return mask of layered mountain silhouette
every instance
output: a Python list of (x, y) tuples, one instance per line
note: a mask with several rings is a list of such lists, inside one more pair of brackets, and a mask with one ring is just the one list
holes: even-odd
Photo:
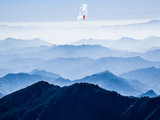
[(43, 80), (56, 85), (63, 86), (70, 85), (76, 83), (89, 83), (96, 84), (108, 90), (115, 91), (123, 95), (132, 95), (136, 96), (141, 93), (143, 92), (143, 86), (137, 88), (134, 83), (133, 86), (131, 83), (126, 80), (122, 78), (118, 77), (112, 73), (108, 71), (106, 71), (88, 76), (81, 79), (77, 79), (72, 81), (68, 79), (63, 78), (56, 74), (42, 70), (34, 70), (30, 73), (22, 73), (12, 74), (8, 74), (0, 79), (0, 92), (1, 92), (5, 95), (28, 86), (39, 81)]
[(12, 59), (7, 62), (3, 63), (3, 65), (5, 68), (9, 68), (13, 70), (13, 71), (17, 73), (18, 72), (29, 72), (36, 68), (38, 69), (38, 68), (42, 69), (40, 67), (44, 64), (45, 60), (37, 58), (24, 58), (26, 59), (20, 58), (15, 58), (13, 59)]
[(38, 47), (44, 45), (51, 45), (48, 43), (43, 41), (38, 38), (37, 38), (30, 40), (24, 40), (12, 38), (7, 38), (5, 39), (0, 41), (0, 50), (2, 51), (10, 49), (22, 48), (29, 47)]
[[(53, 24), (37, 24), (15, 25), (0, 25), (0, 30), (3, 38), (10, 36), (15, 36), (23, 38), (28, 37), (38, 36), (54, 43), (66, 43), (74, 38), (73, 42), (79, 39), (86, 38), (75, 43), (71, 44), (56, 45), (45, 42), (38, 38), (27, 40), (12, 38), (7, 38), (3, 40), (0, 40), (0, 120), (160, 120), (160, 87), (160, 37), (158, 37), (160, 32), (160, 20), (154, 20), (142, 23), (114, 25), (107, 26), (108, 23), (99, 21), (88, 23), (82, 25), (81, 22), (64, 22)], [(116, 40), (104, 39), (107, 38), (121, 38)], [(65, 31), (65, 34), (60, 35), (63, 31)], [(90, 33), (85, 32), (90, 30)], [(122, 37), (123, 35), (129, 37)], [(148, 38), (141, 38), (149, 36)]]
[(154, 61), (160, 61), (160, 48), (156, 49), (154, 49), (141, 54), (142, 57), (149, 60)]
[(33, 120), (37, 119), (42, 120), (76, 120), (117, 120), (140, 120), (144, 119), (149, 120), (153, 119), (155, 120), (160, 118), (159, 112), (160, 112), (160, 97), (154, 98), (143, 98), (125, 97), (120, 95), (115, 92), (111, 92), (103, 89), (95, 85), (84, 83), (79, 83), (66, 87), (60, 87), (49, 84), (46, 82), (41, 81), (26, 88), (19, 91), (15, 92), (0, 99), (0, 119), (6, 120)]
[(127, 73), (122, 74), (121, 77), (128, 79), (137, 80), (147, 85), (148, 87), (148, 89), (152, 89), (156, 91), (159, 91), (160, 77), (160, 69), (154, 67), (151, 67), (147, 68), (139, 69), (132, 71), (131, 71)]
[[(39, 41), (38, 39), (32, 40), (23, 40), (7, 38), (9, 39), (0, 41), (0, 44), (3, 43), (4, 48), (2, 46), (3, 52), (0, 52), (0, 65), (2, 68), (9, 69), (13, 72), (28, 72), (34, 69), (44, 69), (51, 72), (59, 74), (63, 77), (71, 80), (78, 79), (82, 78), (86, 76), (91, 75), (95, 73), (105, 71), (106, 69), (116, 74), (120, 74), (137, 69), (142, 68), (154, 66), (156, 67), (160, 67), (160, 62), (153, 62), (143, 59), (144, 58), (148, 59), (153, 58), (154, 60), (154, 57), (149, 57), (151, 56), (149, 55), (145, 55), (154, 50), (149, 51), (145, 53), (135, 53), (119, 50), (112, 49), (98, 45), (58, 45), (48, 46), (44, 43), (39, 42), (41, 45), (32, 42), (35, 41)], [(143, 41), (152, 41), (153, 38), (157, 42), (159, 38), (154, 37), (150, 37)], [(159, 60), (158, 59), (159, 54), (158, 53), (152, 55), (156, 57), (155, 58), (155, 60)], [(16, 45), (18, 45), (18, 47), (14, 47), (14, 43), (12, 46), (13, 41), (18, 41)], [(6, 44), (8, 44), (12, 47), (13, 45), (13, 48), (8, 48), (5, 50), (5, 46), (9, 46)], [(130, 38), (122, 38), (123, 40), (128, 39), (125, 41), (132, 41), (132, 39), (128, 40)], [(11, 41), (11, 43), (5, 42), (6, 41)], [(4, 75), (6, 74), (2, 74), (1, 77)], [(137, 55), (139, 56), (141, 57), (137, 57)], [(62, 66), (64, 67), (59, 67)]]
[(31, 71), (31, 74), (38, 75), (45, 77), (53, 78), (56, 79), (62, 77), (60, 75), (50, 72), (48, 72), (44, 70), (33, 69), (35, 70)]
[(138, 57), (123, 58), (125, 57), (106, 57), (98, 59), (93, 59), (84, 57), (80, 58), (58, 58), (50, 60), (45, 60), (36, 58), (22, 59), (14, 59), (10, 61), (5, 64), (3, 62), (2, 66), (6, 68), (9, 68), (16, 72), (28, 72), (36, 68), (39, 69), (43, 69), (51, 72), (56, 73), (60, 75), (65, 78), (73, 80), (76, 79), (80, 79), (86, 76), (94, 74), (98, 72), (102, 72), (103, 71), (108, 70), (114, 73), (115, 74), (121, 74), (125, 72), (131, 71), (137, 69), (155, 66), (156, 67), (160, 67), (160, 62), (156, 62), (148, 61), (137, 56)]
[(47, 58), (50, 59), (62, 57), (67, 58), (65, 57), (69, 58), (86, 57), (97, 59), (97, 58), (113, 56), (123, 56), (127, 54), (128, 54), (128, 52), (117, 50), (107, 48), (100, 45), (77, 45), (79, 46), (71, 45), (55, 45), (51, 47), (49, 47), (49, 49), (42, 51), (41, 51), (38, 53), (36, 53), (36, 56), (43, 58)]
[(8, 74), (5, 76), (1, 78), (0, 79), (0, 92), (4, 94), (5, 95), (13, 92), (28, 86), (39, 81), (43, 80), (48, 82), (51, 83), (57, 84), (61, 86), (63, 85), (63, 86), (67, 84), (69, 81), (70, 83), (70, 81), (66, 79), (60, 78), (60, 76), (56, 74), (44, 71), (44, 70), (37, 71), (39, 70), (37, 70), (35, 71), (36, 70), (32, 71), (32, 74), (26, 73), (12, 73)]
[(123, 37), (117, 40), (112, 40), (108, 39), (106, 40), (90, 39), (83, 39), (77, 42), (73, 43), (75, 45), (80, 45), (84, 44), (89, 45), (100, 45), (113, 49), (115, 49), (134, 51), (136, 52), (149, 50), (150, 48), (155, 47), (155, 46), (160, 47), (160, 38), (158, 37), (153, 36), (143, 39), (136, 39), (128, 37)]
[(138, 92), (133, 88), (133, 86), (128, 83), (125, 79), (115, 76), (115, 75), (108, 71), (105, 71), (103, 72), (91, 75), (81, 79), (73, 81), (73, 82), (78, 83), (76, 82), (84, 83), (82, 82), (96, 84), (103, 88), (108, 89), (106, 90), (116, 91), (124, 95), (134, 95)]
[(158, 95), (152, 90), (150, 90), (138, 96), (139, 97), (157, 97)]
[(149, 66), (147, 67), (157, 66), (157, 67), (159, 66), (159, 62), (154, 62), (146, 60), (138, 56), (134, 57), (125, 58), (121, 57), (114, 57), (102, 58), (98, 59), (98, 62), (96, 63), (102, 64), (109, 70), (114, 73), (119, 74), (121, 74), (123, 72), (131, 71), (131, 69), (135, 69), (136, 67), (136, 69), (141, 68), (145, 68), (142, 66)]
[[(103, 57), (111, 57), (109, 56), (116, 57), (131, 57), (140, 56), (146, 59), (150, 60), (154, 60), (158, 61), (160, 59), (156, 56), (159, 55), (159, 49), (154, 50), (150, 49), (156, 47), (160, 47), (159, 44), (160, 38), (158, 37), (151, 36), (143, 40), (139, 40), (127, 37), (122, 37), (121, 39), (117, 40), (96, 40), (92, 39), (88, 40), (82, 40), (82, 42), (76, 44), (80, 44), (78, 45), (52, 45), (41, 40), (37, 38), (30, 40), (25, 40), (10, 38), (5, 39), (0, 41), (0, 51), (4, 51), (0, 53), (0, 56), (6, 58), (5, 60), (9, 59), (20, 58), (33, 58), (48, 59), (52, 59), (62, 57), (68, 58), (87, 57), (97, 59)], [(128, 52), (127, 48), (133, 49), (132, 51), (140, 49), (147, 52), (144, 53)], [(147, 48), (145, 48), (141, 46), (145, 46)], [(104, 47), (105, 43), (107, 46)], [(119, 46), (121, 48), (116, 48)], [(122, 49), (125, 48), (127, 49)]]
[(0, 91), (4, 94), (8, 94), (20, 89), (21, 89), (30, 85), (41, 80), (45, 79), (46, 81), (50, 80), (50, 81), (53, 79), (49, 78), (51, 79), (37, 75), (33, 75), (26, 73), (19, 73), (17, 74), (8, 74), (5, 76), (1, 78), (0, 79)]
[[(145, 22), (141, 22), (141, 23), (132, 23), (132, 24), (127, 24), (127, 25), (115, 25), (115, 26), (113, 26), (113, 27), (143, 27), (146, 28), (147, 27), (148, 28), (148, 27), (155, 27), (155, 26), (159, 26), (160, 25), (160, 20), (156, 19)], [(112, 27), (112, 26), (111, 27)]]

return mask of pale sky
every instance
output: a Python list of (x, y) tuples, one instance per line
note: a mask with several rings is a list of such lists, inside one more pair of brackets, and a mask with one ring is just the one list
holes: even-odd
[(149, 19), (160, 18), (160, 0), (0, 0), (0, 22), (38, 22), (59, 21), (71, 21), (76, 20), (77, 16), (79, 12), (79, 9), (82, 3), (87, 3), (88, 5), (88, 15), (87, 20), (111, 20), (142, 19)]

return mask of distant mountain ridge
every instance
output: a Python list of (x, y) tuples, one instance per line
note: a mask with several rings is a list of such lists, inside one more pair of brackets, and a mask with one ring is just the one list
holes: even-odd
[(77, 45), (79, 46), (71, 45), (57, 45), (53, 46), (46, 50), (42, 51), (36, 54), (39, 56), (41, 55), (43, 57), (52, 59), (55, 58), (63, 57), (65, 58), (69, 58), (86, 57), (93, 58), (95, 59), (100, 58), (106, 56), (104, 57), (111, 56), (123, 56), (127, 54), (129, 52), (124, 51), (111, 49), (100, 45)]
[(13, 74), (9, 74), (1, 78), (0, 79), (0, 92), (1, 92), (5, 95), (9, 93), (11, 93), (17, 90), (21, 89), (39, 81), (41, 81), (41, 80), (49, 82), (49, 83), (61, 86), (66, 86), (76, 83), (87, 83), (96, 84), (103, 88), (108, 90), (115, 91), (123, 95), (137, 96), (138, 95), (144, 91), (142, 86), (137, 89), (136, 85), (131, 83), (128, 80), (118, 77), (112, 73), (108, 71), (106, 71), (87, 76), (81, 79), (77, 79), (73, 80), (63, 78), (59, 75), (43, 70), (34, 70), (30, 73), (23, 73)]
[(143, 58), (153, 61), (160, 61), (160, 48), (156, 48), (158, 49), (153, 49), (152, 51), (152, 49), (144, 53), (140, 54)]
[(123, 37), (117, 40), (113, 40), (109, 39), (105, 40), (91, 39), (83, 39), (77, 42), (73, 43), (75, 45), (80, 45), (84, 44), (89, 45), (101, 45), (107, 47), (111, 49), (117, 49), (121, 50), (132, 51), (137, 52), (146, 51), (156, 46), (156, 47), (160, 47), (160, 37), (152, 36), (150, 36), (150, 37), (142, 39), (136, 39), (128, 37)]
[(121, 74), (125, 72), (131, 71), (137, 69), (155, 66), (156, 67), (160, 67), (160, 62), (155, 62), (149, 61), (137, 56), (138, 57), (132, 57), (128, 58), (124, 57), (107, 57), (96, 59), (92, 59), (87, 57), (75, 58), (57, 58), (49, 60), (39, 59), (40, 58), (21, 59), (20, 58), (12, 59), (11, 61), (3, 63), (1, 66), (4, 68), (9, 68), (13, 70), (13, 72), (28, 72), (36, 68), (37, 69), (43, 69), (50, 72), (59, 74), (61, 77), (73, 80), (76, 79), (80, 79), (86, 76), (87, 76), (100, 72), (104, 72), (102, 71), (108, 70), (117, 75)]
[(12, 49), (15, 48), (13, 49), (17, 48), (32, 47), (36, 47), (46, 45), (51, 45), (48, 43), (43, 41), (38, 38), (37, 38), (30, 40), (26, 40), (11, 38), (7, 38), (3, 40), (0, 40), (0, 50), (3, 51), (8, 49)]
[[(61, 77), (57, 74), (51, 73), (44, 71), (39, 71), (39, 72), (38, 74), (38, 69), (35, 73), (35, 71), (32, 71), (32, 74), (26, 73), (12, 73), (8, 74), (5, 76), (1, 78), (0, 79), (0, 92), (1, 92), (5, 95), (13, 92), (28, 86), (39, 81), (43, 81), (42, 80), (46, 81), (50, 83), (54, 83), (55, 81), (55, 85), (57, 83), (58, 85), (62, 85), (62, 82), (63, 84), (66, 80), (68, 82), (67, 80), (63, 79), (60, 80), (62, 81), (57, 82), (57, 78), (58, 79)], [(63, 85), (65, 85), (64, 83)]]
[[(6, 50), (0, 53), (0, 57), (1, 57), (5, 60), (3, 61), (8, 61), (16, 58), (34, 59), (32, 58), (43, 59), (48, 60), (58, 58), (72, 58), (87, 57), (91, 58), (96, 59), (103, 57), (107, 57), (112, 56), (116, 57), (127, 56), (129, 52), (117, 50), (111, 49), (98, 45), (81, 45), (77, 46), (73, 45), (53, 45), (51, 46), (50, 46), (31, 47), (27, 47), (21, 48), (22, 47), (17, 48), (13, 48), (13, 49)], [(26, 42), (30, 42), (29, 40)], [(3, 47), (2, 48), (3, 50)]]
[(104, 88), (111, 91), (115, 91), (123, 95), (136, 95), (134, 94), (138, 93), (134, 87), (128, 83), (125, 79), (115, 76), (115, 75), (108, 71), (104, 71), (104, 72), (99, 73), (91, 75), (92, 76), (88, 76), (78, 80), (75, 80), (72, 82), (77, 83), (83, 83), (83, 82), (87, 83), (96, 84), (103, 88)]
[[(136, 69), (140, 68), (149, 67), (153, 66), (160, 67), (160, 62), (153, 62), (145, 60), (140, 57), (122, 58), (124, 57), (105, 57), (103, 58), (98, 59), (82, 58), (61, 58), (50, 60), (42, 64), (42, 68), (46, 69), (46, 70), (54, 72), (59, 74), (66, 78), (71, 79), (83, 78), (83, 77), (94, 74), (95, 73), (105, 71), (106, 69), (116, 74), (120, 74), (126, 72)], [(59, 68), (59, 66), (63, 66), (63, 69)], [(80, 73), (82, 74), (79, 74)]]
[[(120, 74), (124, 72), (127, 72), (132, 70), (141, 68), (154, 66), (156, 67), (160, 67), (160, 62), (153, 62), (144, 59), (142, 58), (151, 59), (157, 59), (157, 61), (158, 61), (160, 54), (159, 50), (146, 52), (147, 53), (133, 53), (119, 50), (111, 49), (98, 45), (77, 45), (79, 46), (71, 45), (55, 45), (51, 46), (31, 47), (20, 48), (18, 49), (13, 49), (7, 50), (3, 52), (0, 52), (0, 65), (3, 68), (10, 69), (14, 71), (12, 72), (27, 72), (32, 70), (36, 68), (37, 69), (44, 69), (51, 72), (60, 74), (63, 77), (69, 79), (77, 79), (82, 78), (85, 76), (93, 74), (99, 72), (101, 72), (107, 69), (112, 72), (116, 74)], [(140, 56), (141, 57), (136, 57), (136, 56)], [(63, 66), (64, 67), (59, 67), (59, 66)], [(132, 41), (132, 38), (131, 40), (128, 41)], [(125, 39), (127, 38), (122, 38)]]
[(135, 70), (125, 73), (124, 73), (120, 76), (126, 79), (138, 80), (139, 81), (147, 85), (148, 87), (148, 89), (153, 89), (154, 91), (158, 90), (159, 92), (160, 77), (160, 69), (155, 67), (151, 67), (147, 68), (144, 68)]
[(44, 70), (33, 69), (35, 70), (31, 71), (31, 74), (35, 75), (39, 75), (45, 77), (53, 78), (56, 79), (62, 77), (59, 75), (54, 73), (48, 72)]

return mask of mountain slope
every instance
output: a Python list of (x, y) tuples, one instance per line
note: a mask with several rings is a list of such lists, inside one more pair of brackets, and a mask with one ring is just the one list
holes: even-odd
[(15, 48), (13, 49), (17, 48), (32, 47), (36, 47), (44, 45), (49, 45), (49, 43), (47, 43), (37, 38), (30, 40), (25, 40), (10, 38), (6, 38), (5, 40), (1, 40), (0, 43), (0, 50), (4, 50), (3, 51), (5, 50)]
[(120, 76), (127, 79), (137, 80), (147, 85), (148, 87), (148, 89), (153, 89), (155, 91), (159, 89), (160, 79), (160, 69), (153, 67), (148, 67), (150, 68), (146, 68), (134, 70), (127, 73), (124, 73)]
[(1, 78), (0, 79), (0, 91), (6, 95), (7, 94), (23, 88), (36, 82), (43, 80), (53, 84), (61, 86), (70, 85), (74, 83), (84, 82), (89, 83), (96, 84), (108, 90), (110, 90), (118, 92), (124, 95), (136, 95), (141, 93), (141, 88), (139, 87), (138, 89), (134, 89), (134, 86), (133, 86), (125, 80), (115, 75), (108, 71), (106, 71), (88, 76), (78, 80), (70, 81), (69, 79), (65, 79), (56, 74), (52, 73), (42, 70), (33, 70), (31, 73), (33, 74), (23, 73), (13, 74), (9, 74)]
[(43, 81), (42, 80), (62, 86), (69, 84), (70, 82), (69, 80), (58, 77), (58, 78), (54, 76), (56, 78), (54, 78), (50, 76), (49, 78), (48, 73), (46, 76), (46, 74), (44, 75), (43, 73), (43, 75), (23, 73), (11, 74), (11, 73), (1, 78), (0, 79), (0, 92), (1, 92), (5, 95), (13, 92), (28, 86), (39, 81)]
[(98, 59), (97, 58), (112, 56), (122, 56), (128, 53), (128, 52), (117, 50), (110, 49), (99, 45), (81, 45), (77, 46), (71, 45), (55, 45), (57, 46), (53, 46), (47, 50), (42, 51), (38, 53), (36, 53), (36, 56), (39, 56), (45, 58), (51, 59), (60, 57), (69, 58), (86, 57)]
[(130, 57), (128, 58), (122, 57), (113, 57), (101, 58), (97, 60), (97, 65), (98, 65), (102, 67), (104, 66), (110, 71), (116, 74), (120, 74), (124, 73), (124, 71), (126, 72), (137, 69), (146, 67), (150, 67), (155, 66), (159, 67), (160, 66), (160, 62), (154, 62), (146, 60), (138, 56), (134, 57)]
[[(6, 96), (0, 100), (1, 102), (0, 117), (1, 115), (0, 119), (17, 120), (24, 119), (23, 117), (27, 112), (29, 110), (30, 110), (35, 107), (38, 107), (38, 105), (45, 104), (47, 101), (48, 103), (47, 98), (49, 99), (50, 97), (51, 96), (55, 94), (55, 90), (56, 92), (59, 88), (59, 87), (51, 85), (45, 82), (39, 82), (39, 83), (16, 92), (8, 96)], [(23, 114), (17, 114), (22, 110), (26, 110), (27, 111)], [(7, 104), (7, 105), (5, 104), (6, 102)], [(11, 103), (13, 104), (8, 104)], [(16, 107), (16, 112), (15, 110)], [(9, 111), (7, 110), (10, 109)], [(13, 115), (8, 115), (11, 114)]]
[(141, 98), (125, 97), (118, 94), (114, 92), (107, 91), (95, 85), (84, 83), (71, 85), (71, 86), (61, 88), (57, 86), (51, 85), (42, 81), (21, 90), (6, 96), (0, 99), (0, 119), (15, 120), (33, 120), (37, 119), (42, 120), (65, 120), (63, 119), (70, 120), (127, 120), (142, 120), (144, 119), (149, 120), (153, 119), (155, 120), (160, 118), (159, 111), (160, 113), (160, 97), (154, 98)]
[(153, 47), (158, 46), (156, 47), (160, 47), (160, 38), (158, 37), (153, 36), (143, 39), (136, 39), (128, 37), (123, 37), (117, 40), (113, 40), (109, 39), (105, 40), (93, 39), (84, 39), (74, 43), (72, 44), (79, 45), (85, 44), (88, 45), (101, 45), (107, 47), (111, 49), (116, 49), (130, 51), (138, 52), (141, 51), (148, 50)]
[(49, 79), (51, 82), (51, 78), (47, 78), (37, 75), (33, 75), (26, 73), (19, 73), (17, 74), (8, 74), (5, 76), (1, 78), (0, 79), (0, 91), (4, 94), (8, 94), (15, 91), (23, 88), (36, 82), (43, 80), (48, 80), (49, 83)]
[(65, 79), (61, 77), (56, 74), (45, 71), (34, 70), (34, 71), (30, 72), (33, 74), (24, 73), (12, 74), (8, 74), (0, 79), (0, 91), (4, 94), (6, 95), (7, 94), (23, 88), (34, 83), (42, 80), (46, 81), (50, 83), (53, 83), (57, 85), (62, 86), (68, 85), (79, 82), (85, 82), (95, 84), (97, 84), (102, 87), (106, 89), (115, 91), (125, 95), (135, 95), (139, 93), (140, 89), (136, 90), (125, 80), (116, 76), (108, 71), (103, 72), (95, 74), (92, 75), (78, 80), (70, 81), (69, 79)]
[(154, 97), (159, 96), (152, 90), (150, 90), (138, 96), (139, 97)]
[(140, 99), (131, 105), (121, 116), (122, 120), (156, 120), (160, 119), (160, 104), (159, 100), (160, 102), (160, 97), (156, 97), (158, 98), (153, 98), (147, 99), (149, 98), (144, 98)]
[[(44, 82), (40, 82), (33, 85), (22, 90), (16, 92), (1, 99), (0, 102), (0, 119), (4, 119), (8, 118), (8, 120), (14, 120), (19, 119), (23, 120), (28, 119), (32, 120), (36, 119), (49, 120), (53, 119), (58, 120), (65, 120), (63, 119), (72, 120), (80, 120), (84, 119), (88, 120), (95, 119), (117, 119), (120, 115), (123, 110), (124, 112), (134, 100), (135, 99), (124, 97), (122, 97), (118, 94), (114, 92), (110, 92), (102, 89), (97, 86), (88, 84), (76, 84), (68, 87), (60, 88), (56, 86), (50, 85)], [(116, 105), (118, 109), (116, 111), (112, 108)], [(24, 111), (22, 114), (18, 114), (23, 110)], [(7, 107), (6, 105), (5, 103), (7, 103)], [(88, 106), (92, 106), (91, 110), (91, 107)], [(15, 110), (16, 107), (16, 112)]]
[(149, 60), (154, 61), (160, 61), (160, 49), (154, 49), (156, 50), (151, 50), (141, 54), (142, 57)]
[(95, 84), (99, 85), (99, 86), (108, 90), (119, 92), (120, 94), (127, 95), (135, 95), (137, 92), (127, 81), (122, 78), (116, 76), (110, 72), (109, 71), (105, 71), (103, 72), (91, 75), (81, 79), (73, 81), (74, 82), (79, 82), (83, 83), (83, 82)]
[(35, 70), (31, 71), (31, 74), (38, 75), (45, 77), (54, 78), (55, 79), (60, 78), (60, 75), (54, 73), (48, 72), (44, 70), (33, 69)]
[[(96, 59), (84, 58), (84, 57), (82, 58), (60, 58), (54, 59), (44, 62), (44, 64), (40, 64), (42, 69), (53, 72), (54, 73), (60, 74), (62, 77), (73, 80), (76, 79), (80, 79), (86, 76), (88, 76), (96, 73), (99, 72), (105, 71), (106, 69), (116, 74), (122, 74), (122, 73), (137, 69), (142, 68), (149, 67), (153, 66), (160, 67), (160, 62), (154, 62), (148, 61), (139, 57), (124, 58), (122, 57), (106, 57), (98, 59), (94, 60)], [(59, 66), (63, 66), (64, 67), (59, 67)]]

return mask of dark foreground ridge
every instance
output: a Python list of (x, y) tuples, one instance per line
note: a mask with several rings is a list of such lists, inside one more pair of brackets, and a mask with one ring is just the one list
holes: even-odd
[(125, 97), (115, 92), (111, 92), (103, 89), (95, 85), (90, 84), (86, 83), (77, 83), (73, 85), (66, 87), (60, 87), (49, 84), (47, 82), (41, 81), (26, 88), (13, 93), (4, 97), (0, 101), (0, 120), (145, 120), (143, 119), (150, 120), (155, 120), (160, 119), (160, 97), (152, 98), (145, 97), (143, 98)]

